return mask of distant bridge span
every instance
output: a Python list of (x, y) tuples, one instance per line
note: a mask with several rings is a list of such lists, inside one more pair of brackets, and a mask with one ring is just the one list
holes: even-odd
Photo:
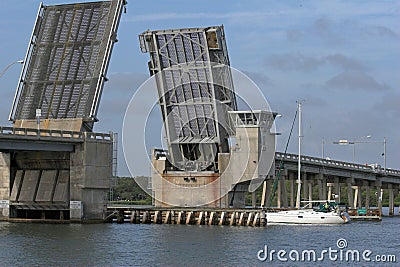
[[(386, 169), (386, 171), (382, 168), (375, 168), (369, 165), (345, 162), (344, 161), (330, 160), (316, 157), (301, 155), (301, 171), (306, 173), (315, 174), (322, 174), (325, 176), (335, 176), (375, 181), (379, 180), (383, 183), (387, 183), (400, 184), (400, 170)], [(294, 154), (286, 154), (285, 159), (284, 157), (284, 153), (276, 152), (275, 157), (275, 162), (276, 170), (278, 170), (280, 162), (284, 158), (284, 170), (297, 171), (298, 169), (298, 155)]]
[[(381, 206), (381, 201), (377, 201), (384, 195), (389, 198), (389, 215), (394, 215), (394, 197), (399, 193), (400, 185), (400, 170), (388, 169), (383, 169), (379, 165), (375, 166), (351, 163), (342, 161), (324, 159), (301, 155), (301, 172), (302, 194), (301, 199), (312, 202), (315, 186), (318, 190), (318, 197), (320, 200), (327, 199), (333, 199), (333, 195), (337, 196), (339, 201), (343, 200), (344, 193), (348, 196), (344, 199), (350, 208), (364, 208), (369, 209), (370, 206)], [(296, 182), (298, 173), (298, 155), (275, 152), (275, 175), (270, 176), (266, 181), (267, 188), (271, 188), (273, 181), (279, 170), (280, 163), (283, 158), (283, 168), (280, 174), (280, 180), (278, 184), (277, 195), (277, 207), (290, 207), (294, 208), (296, 191)], [(269, 194), (271, 190), (266, 190), (266, 206), (270, 206), (269, 199)], [(370, 197), (374, 194), (374, 198)]]

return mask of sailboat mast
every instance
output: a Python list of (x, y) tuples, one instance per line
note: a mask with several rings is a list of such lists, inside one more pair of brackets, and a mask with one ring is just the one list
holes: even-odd
[(296, 203), (296, 208), (298, 209), (300, 208), (300, 204), (301, 186), (301, 140), (302, 136), (301, 129), (302, 120), (301, 103), (302, 102), (298, 101), (298, 106), (299, 120), (298, 139), (298, 181)]

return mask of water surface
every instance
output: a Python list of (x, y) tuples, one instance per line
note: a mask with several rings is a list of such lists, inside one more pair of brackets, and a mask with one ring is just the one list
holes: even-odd
[(180, 266), (208, 266), (212, 265), (223, 266), (251, 265), (274, 266), (294, 265), (333, 266), (338, 265), (354, 266), (377, 265), (377, 262), (348, 262), (330, 261), (326, 255), (324, 262), (282, 262), (276, 259), (263, 261), (258, 260), (256, 253), (267, 245), (269, 250), (301, 251), (306, 250), (314, 250), (318, 252), (327, 248), (338, 249), (336, 241), (343, 237), (347, 242), (347, 249), (363, 251), (368, 249), (372, 251), (374, 255), (397, 255), (397, 264), (380, 263), (381, 266), (396, 266), (400, 260), (400, 217), (393, 218), (384, 218), (382, 222), (354, 222), (346, 225), (310, 226), (275, 225), (264, 228), (254, 227), (167, 225), (102, 224), (90, 225), (73, 224), (67, 225), (45, 224), (9, 223), (0, 223), (0, 261), (2, 266), (30, 266), (34, 265), (47, 266)]

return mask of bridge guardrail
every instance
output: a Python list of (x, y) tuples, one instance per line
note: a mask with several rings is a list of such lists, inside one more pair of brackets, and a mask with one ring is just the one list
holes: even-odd
[(86, 139), (90, 139), (103, 140), (112, 141), (113, 139), (113, 134), (111, 133), (102, 133), (88, 132), (84, 132), (84, 135)]
[(88, 139), (103, 140), (112, 141), (113, 137), (113, 133), (105, 133), (85, 132), (81, 132), (62, 130), (39, 129), (29, 128), (21, 128), (4, 126), (0, 126), (0, 136), (11, 136), (9, 135), (32, 137), (41, 137), (47, 138), (45, 137), (54, 138), (77, 139), (81, 140)]

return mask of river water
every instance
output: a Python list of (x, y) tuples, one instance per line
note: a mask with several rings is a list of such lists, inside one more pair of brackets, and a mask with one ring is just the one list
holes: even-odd
[[(355, 266), (378, 265), (376, 256), (393, 261), (393, 255), (397, 258), (395, 263), (379, 263), (380, 266), (400, 266), (400, 217), (385, 218), (380, 222), (355, 222), (344, 225), (315, 226), (299, 225), (270, 225), (265, 228), (257, 227), (170, 225), (98, 224), (87, 225), (75, 224), (54, 224), (0, 223), (0, 266), (7, 266), (183, 266), (241, 266), (245, 265), (276, 266), (294, 265), (299, 266), (344, 266)], [(345, 256), (348, 250), (359, 252), (360, 261), (356, 261), (356, 255), (353, 259), (349, 253), (348, 262)], [(315, 262), (305, 254), (302, 260), (302, 252), (313, 250), (316, 254)], [(269, 256), (272, 250), (282, 250), (280, 259), (273, 253), (273, 260)], [(367, 249), (372, 252), (365, 259), (361, 256)], [(299, 262), (297, 259), (294, 250), (299, 254)], [(267, 257), (265, 257), (265, 246), (267, 246)], [(325, 248), (328, 252), (322, 253)]]

